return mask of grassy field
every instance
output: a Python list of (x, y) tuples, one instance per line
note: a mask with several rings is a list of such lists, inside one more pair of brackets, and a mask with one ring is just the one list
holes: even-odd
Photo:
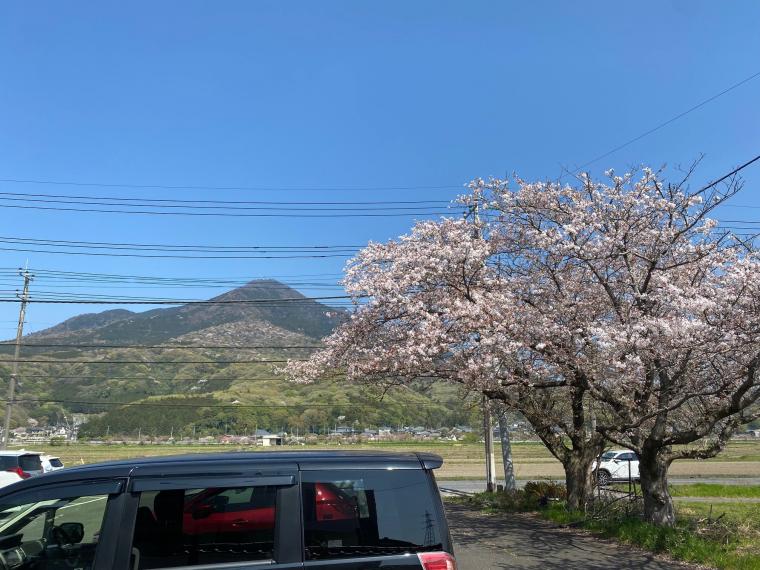
[[(444, 466), (437, 474), (438, 480), (467, 479), (476, 479), (484, 477), (484, 459), (483, 444), (474, 443), (441, 442), (395, 442), (391, 443), (371, 443), (359, 445), (291, 447), (277, 448), (286, 450), (321, 449), (379, 449), (401, 451), (426, 451), (440, 454), (444, 459)], [(72, 465), (127, 458), (189, 453), (201, 453), (243, 450), (261, 451), (273, 448), (251, 447), (241, 447), (229, 445), (93, 445), (81, 444), (50, 446), (27, 446), (31, 449), (44, 451), (61, 457), (66, 465)], [(730, 444), (723, 454), (714, 459), (699, 461), (679, 461), (674, 463), (670, 471), (671, 477), (760, 477), (760, 441), (737, 441)], [(564, 475), (560, 463), (552, 457), (541, 443), (526, 442), (513, 444), (513, 458), (517, 477), (523, 479), (560, 478)], [(497, 445), (497, 473), (501, 473), (500, 451)]]
[[(739, 485), (707, 483), (695, 483), (691, 484), (669, 484), (671, 496), (677, 499), (686, 498), (695, 498), (705, 499), (709, 498), (724, 499), (740, 499), (744, 498), (753, 499), (760, 499), (760, 485)], [(624, 492), (629, 492), (629, 487), (627, 483), (611, 485), (612, 489)], [(641, 493), (638, 487), (636, 492)]]

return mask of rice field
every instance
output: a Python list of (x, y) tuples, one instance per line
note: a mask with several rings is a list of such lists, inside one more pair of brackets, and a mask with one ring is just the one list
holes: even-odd
[[(59, 456), (67, 466), (126, 458), (180, 454), (231, 451), (261, 451), (274, 449), (258, 447), (243, 447), (232, 445), (187, 445), (173, 444), (117, 445), (76, 443), (56, 446), (28, 446), (28, 448)], [(357, 445), (286, 446), (278, 449), (288, 450), (345, 449), (380, 449), (390, 451), (423, 451), (437, 453), (443, 457), (444, 465), (437, 473), (438, 480), (467, 479), (476, 479), (484, 477), (484, 452), (482, 444), (450, 442), (401, 442), (397, 443), (372, 443)], [(760, 477), (760, 441), (735, 441), (720, 455), (714, 459), (695, 461), (678, 461), (673, 464), (670, 471), (671, 477)], [(541, 443), (521, 442), (513, 444), (513, 459), (517, 478), (526, 479), (558, 478), (563, 476), (562, 466)], [(496, 455), (498, 474), (502, 469), (500, 449), (497, 444)]]

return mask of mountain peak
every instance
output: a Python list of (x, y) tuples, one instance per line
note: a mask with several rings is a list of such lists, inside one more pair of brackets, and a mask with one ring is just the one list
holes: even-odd
[(231, 290), (211, 299), (215, 301), (224, 300), (256, 300), (279, 299), (300, 298), (307, 299), (304, 295), (291, 287), (279, 281), (272, 279), (257, 279), (249, 282), (235, 289)]
[[(210, 340), (222, 333), (229, 337), (230, 324), (235, 324), (234, 329), (247, 337), (256, 332), (257, 338), (267, 335), (266, 331), (273, 331), (274, 336), (282, 337), (282, 333), (274, 334), (277, 330), (317, 339), (329, 334), (345, 315), (343, 310), (332, 308), (310, 299), (288, 285), (272, 279), (262, 279), (253, 281), (215, 297), (211, 301), (262, 301), (251, 303), (187, 304), (169, 308), (162, 308), (136, 313), (122, 309), (117, 309), (94, 314), (86, 314), (71, 318), (55, 326), (32, 334), (35, 338), (50, 337), (75, 339), (79, 342), (139, 344), (159, 343), (189, 335), (202, 336)], [(299, 299), (285, 303), (284, 299)]]

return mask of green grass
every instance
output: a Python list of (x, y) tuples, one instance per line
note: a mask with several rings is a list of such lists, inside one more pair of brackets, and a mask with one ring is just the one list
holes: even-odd
[(695, 484), (675, 485), (670, 486), (670, 492), (673, 497), (712, 497), (735, 498), (760, 498), (760, 485), (735, 485), (696, 483)]
[(697, 525), (683, 518), (675, 528), (664, 528), (649, 524), (634, 518), (615, 520), (587, 521), (583, 523), (583, 527), (604, 538), (612, 538), (657, 553), (666, 554), (675, 559), (717, 568), (724, 570), (760, 570), (760, 550), (757, 546), (756, 537), (733, 535), (728, 527), (714, 528)]
[[(683, 485), (669, 485), (670, 493), (671, 497), (711, 497), (735, 499), (760, 499), (760, 485), (726, 485), (719, 483), (690, 483)], [(628, 483), (611, 485), (614, 490), (628, 492)], [(639, 484), (636, 483), (637, 491), (640, 495), (641, 491)]]
[(758, 540), (760, 540), (760, 503), (749, 503), (733, 502), (729, 503), (713, 502), (692, 502), (685, 501), (676, 503), (677, 515), (694, 519), (702, 519), (723, 520), (730, 524), (736, 525), (743, 528), (755, 529), (758, 533)]
[[(669, 485), (669, 489), (672, 497), (704, 497), (727, 498), (760, 498), (760, 485), (734, 485), (707, 483), (696, 483), (692, 484)], [(614, 484), (612, 489), (628, 492), (628, 484)], [(639, 483), (637, 483), (638, 492), (640, 493)]]

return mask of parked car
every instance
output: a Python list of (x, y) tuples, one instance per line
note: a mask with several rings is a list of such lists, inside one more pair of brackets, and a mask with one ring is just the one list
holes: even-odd
[(43, 471), (45, 473), (58, 470), (64, 468), (64, 464), (59, 457), (48, 455), (41, 455), (41, 459)]
[(23, 480), (23, 478), (17, 473), (10, 471), (0, 471), (0, 488), (2, 488), (12, 484)]
[(601, 486), (605, 486), (613, 482), (618, 481), (639, 480), (639, 459), (636, 453), (629, 450), (610, 450), (601, 455), (598, 469), (595, 461), (592, 467), (597, 484)]
[(0, 490), (0, 558), (8, 569), (35, 569), (137, 570), (159, 568), (227, 568), (263, 564), (276, 569), (335, 568), (354, 570), (364, 568), (442, 570), (457, 570), (449, 533), (433, 472), (443, 461), (433, 454), (401, 454), (358, 452), (259, 452), (147, 458), (67, 468), (36, 478), (24, 480)]
[(0, 450), (0, 470), (3, 471), (17, 474), (21, 479), (25, 479), (43, 474), (43, 467), (40, 453), (23, 450)]

